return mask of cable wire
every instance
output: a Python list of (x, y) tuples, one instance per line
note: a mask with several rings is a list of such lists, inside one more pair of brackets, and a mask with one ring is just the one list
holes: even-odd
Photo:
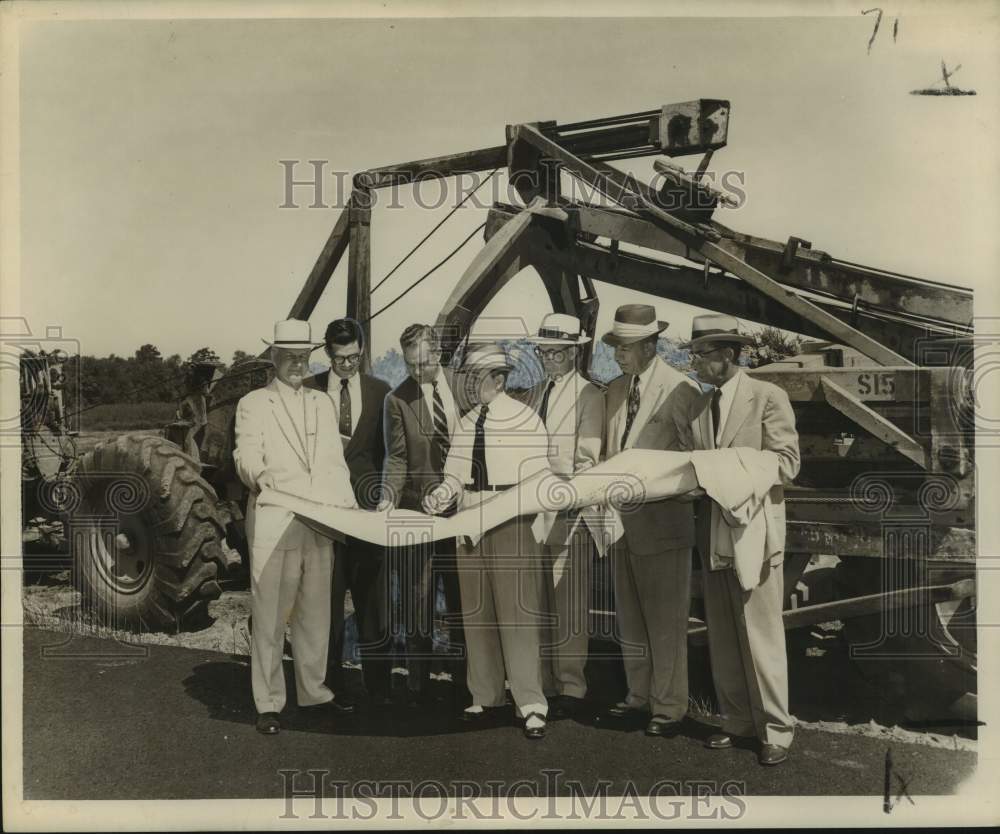
[(404, 256), (402, 260), (398, 263), (372, 288), (371, 293), (375, 292), (380, 287), (428, 240), (451, 216), (487, 182), (501, 169), (496, 168), (466, 196), (435, 226)]
[(475, 229), (454, 249), (438, 263), (418, 279), (414, 283), (395, 298), (370, 316), (365, 323), (370, 322), (379, 315), (387, 310), (415, 288), (449, 260), (470, 240), (480, 231), (485, 228), (486, 223), (484, 222)]

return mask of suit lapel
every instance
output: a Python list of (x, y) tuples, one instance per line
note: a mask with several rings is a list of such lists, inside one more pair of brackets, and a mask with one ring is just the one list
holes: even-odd
[(629, 379), (623, 388), (624, 396), (615, 393), (616, 403), (609, 396), (608, 411), (611, 416), (608, 425), (609, 436), (608, 440), (609, 454), (614, 454), (621, 451), (620, 442), (624, 426), (626, 404), (630, 381)]
[(280, 431), (288, 444), (305, 467), (309, 466), (309, 458), (308, 451), (303, 444), (307, 439), (299, 437), (299, 432), (294, 425), (277, 388), (277, 383), (273, 383), (269, 389), (269, 397), (272, 413)]
[(654, 357), (651, 379), (646, 391), (640, 390), (640, 405), (633, 425), (630, 431), (627, 445), (630, 447), (634, 446), (636, 440), (651, 415), (659, 404), (663, 396), (665, 380), (660, 365), (662, 361), (658, 357)]
[(698, 402), (698, 412), (690, 423), (694, 439), (695, 448), (701, 450), (713, 450), (715, 446), (713, 433), (711, 428), (710, 409), (710, 397), (703, 396)]
[(363, 430), (365, 414), (368, 406), (368, 390), (367, 381), (364, 375), (359, 375), (359, 386), (361, 393), (361, 402), (357, 404), (352, 403), (352, 408), (360, 408), (358, 415), (357, 426), (353, 431), (349, 440), (345, 447), (345, 456), (353, 452), (355, 448), (360, 442), (359, 436)]
[(720, 448), (725, 448), (729, 447), (739, 430), (749, 417), (751, 410), (753, 395), (749, 381), (741, 371), (737, 383), (737, 388), (724, 428), (721, 439)]

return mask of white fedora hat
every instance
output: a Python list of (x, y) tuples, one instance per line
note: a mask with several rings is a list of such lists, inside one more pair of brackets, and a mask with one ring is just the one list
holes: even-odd
[(581, 323), (578, 317), (560, 313), (551, 313), (544, 317), (539, 328), (537, 336), (529, 336), (528, 341), (537, 344), (548, 344), (579, 345), (589, 341), (589, 337), (581, 332)]
[(311, 333), (311, 327), (309, 322), (296, 319), (288, 319), (274, 323), (274, 341), (261, 340), (273, 347), (296, 349), (307, 348), (314, 349), (322, 345), (322, 341), (317, 342), (312, 340)]

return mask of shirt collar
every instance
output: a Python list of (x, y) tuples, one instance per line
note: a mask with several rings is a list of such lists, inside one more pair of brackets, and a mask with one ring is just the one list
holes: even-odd
[(274, 380), (278, 387), (279, 394), (283, 396), (289, 396), (298, 397), (303, 395), (304, 386), (300, 386), (297, 390), (281, 380), (275, 375)]
[(647, 368), (638, 375), (640, 390), (644, 390), (648, 385), (655, 370), (656, 363), (660, 361), (658, 356), (654, 356)]

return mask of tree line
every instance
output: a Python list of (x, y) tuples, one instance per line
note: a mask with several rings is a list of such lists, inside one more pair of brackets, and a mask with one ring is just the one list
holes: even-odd
[[(105, 357), (85, 356), (71, 357), (61, 366), (64, 376), (64, 400), (67, 414), (102, 404), (158, 402), (177, 402), (185, 395), (189, 371), (194, 364), (214, 361), (224, 371), (242, 361), (257, 356), (238, 349), (226, 364), (211, 347), (201, 347), (185, 359), (178, 354), (164, 357), (154, 344), (144, 344), (130, 357), (112, 355)], [(754, 333), (755, 342), (746, 353), (747, 364), (752, 368), (799, 352), (802, 339), (775, 328), (765, 328)], [(528, 341), (518, 340), (507, 345), (517, 366), (510, 382), (513, 387), (528, 387), (539, 380), (541, 370)], [(395, 387), (406, 375), (405, 363), (398, 349), (391, 348), (372, 361), (372, 373)], [(595, 345), (590, 371), (592, 377), (606, 383), (620, 374), (612, 349), (598, 340)], [(662, 336), (658, 345), (658, 355), (682, 371), (690, 370), (690, 357), (679, 341)], [(313, 365), (314, 372), (320, 370), (324, 363)]]

